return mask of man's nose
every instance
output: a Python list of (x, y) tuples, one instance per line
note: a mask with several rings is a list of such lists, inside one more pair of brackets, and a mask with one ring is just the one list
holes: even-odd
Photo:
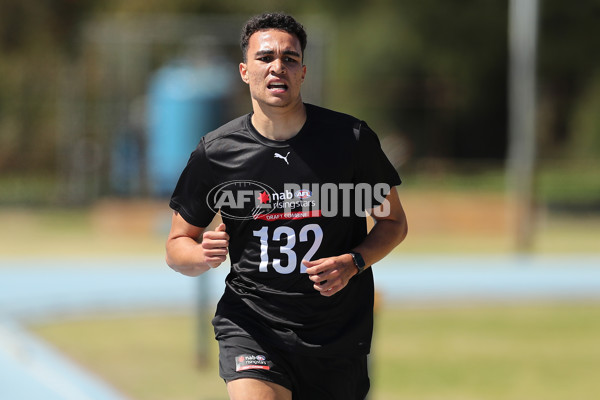
[(271, 67), (271, 71), (276, 74), (282, 74), (286, 72), (285, 64), (284, 63), (281, 59), (277, 58), (272, 62)]

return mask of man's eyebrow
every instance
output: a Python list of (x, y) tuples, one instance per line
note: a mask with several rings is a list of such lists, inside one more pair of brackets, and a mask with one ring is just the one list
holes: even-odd
[[(255, 56), (258, 57), (266, 55), (271, 55), (275, 54), (275, 51), (270, 49), (266, 49), (268, 50), (260, 50), (255, 53)], [(283, 51), (284, 56), (285, 55), (289, 55), (294, 56), (300, 58), (300, 54), (296, 51), (292, 50), (287, 50)]]
[(299, 53), (293, 50), (286, 50), (282, 53), (285, 55), (289, 55), (294, 56), (299, 58), (301, 57)]
[(275, 53), (274, 50), (260, 50), (255, 53), (255, 56), (272, 55)]

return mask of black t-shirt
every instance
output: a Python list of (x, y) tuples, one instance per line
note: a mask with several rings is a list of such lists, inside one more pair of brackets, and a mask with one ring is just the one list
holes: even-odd
[(315, 290), (301, 262), (304, 258), (314, 260), (346, 253), (361, 242), (367, 234), (366, 219), (361, 211), (380, 204), (390, 189), (402, 182), (384, 154), (375, 133), (364, 123), (348, 115), (306, 104), (307, 120), (298, 134), (287, 141), (273, 141), (259, 134), (251, 124), (251, 114), (238, 118), (204, 136), (194, 152), (181, 176), (169, 205), (193, 226), (205, 227), (211, 222), (216, 212), (220, 211), (230, 237), (229, 254), (232, 268), (226, 279), (226, 289), (218, 305), (213, 323), (217, 339), (228, 336), (248, 335), (294, 351), (325, 356), (365, 354), (369, 352), (373, 325), (373, 279), (371, 269), (353, 277), (345, 288), (331, 297), (325, 297)]

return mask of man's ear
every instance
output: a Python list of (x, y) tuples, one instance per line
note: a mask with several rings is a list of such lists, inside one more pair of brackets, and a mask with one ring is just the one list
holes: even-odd
[(244, 63), (240, 63), (239, 66), (239, 70), (241, 78), (246, 84), (248, 84), (248, 80), (247, 65)]

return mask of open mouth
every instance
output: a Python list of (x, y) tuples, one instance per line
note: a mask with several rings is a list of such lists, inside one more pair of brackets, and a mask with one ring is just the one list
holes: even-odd
[(284, 91), (288, 89), (288, 87), (286, 84), (282, 83), (270, 83), (267, 87), (269, 88), (267, 89), (278, 91)]

